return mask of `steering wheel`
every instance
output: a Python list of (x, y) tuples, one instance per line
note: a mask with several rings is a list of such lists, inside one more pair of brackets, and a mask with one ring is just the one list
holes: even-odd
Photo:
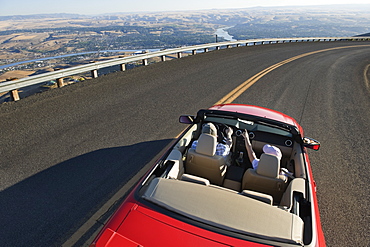
[(218, 135), (217, 140), (220, 144), (221, 143), (225, 144), (226, 142), (225, 143), (226, 135), (225, 131), (228, 127), (229, 128), (226, 124), (220, 123), (216, 123), (218, 124), (215, 124), (217, 129)]

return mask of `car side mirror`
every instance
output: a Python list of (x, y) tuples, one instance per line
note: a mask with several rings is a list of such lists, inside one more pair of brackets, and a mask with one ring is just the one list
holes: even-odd
[(314, 139), (308, 137), (304, 137), (303, 139), (303, 143), (304, 147), (305, 147), (315, 150), (315, 151), (319, 150), (320, 146), (320, 142)]
[(186, 115), (182, 115), (179, 117), (179, 121), (180, 123), (189, 124), (193, 124), (194, 122), (194, 118), (195, 118), (194, 116)]

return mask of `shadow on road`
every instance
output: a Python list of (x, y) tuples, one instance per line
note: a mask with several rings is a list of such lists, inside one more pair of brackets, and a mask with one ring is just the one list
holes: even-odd
[(8, 188), (0, 193), (0, 218), (3, 226), (0, 235), (0, 246), (59, 246), (71, 235), (122, 186), (172, 141), (171, 139), (144, 142), (128, 146), (102, 149), (87, 153), (56, 165)]

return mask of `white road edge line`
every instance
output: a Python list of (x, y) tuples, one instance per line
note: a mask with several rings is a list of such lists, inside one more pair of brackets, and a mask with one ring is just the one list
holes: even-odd
[(367, 65), (364, 71), (364, 79), (366, 87), (370, 92), (370, 83), (368, 75), (369, 74), (370, 64), (368, 65)]

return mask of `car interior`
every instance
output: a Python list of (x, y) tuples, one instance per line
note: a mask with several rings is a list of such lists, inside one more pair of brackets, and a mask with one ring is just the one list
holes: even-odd
[[(237, 118), (225, 118), (218, 116), (204, 116), (204, 118), (190, 126), (183, 134), (173, 148), (169, 150), (165, 159), (160, 161), (157, 166), (143, 183), (139, 196), (146, 201), (201, 223), (208, 224), (233, 233), (266, 240), (295, 245), (309, 244), (312, 239), (312, 224), (310, 190), (302, 145), (291, 132), (277, 127)], [(226, 157), (215, 154), (217, 142), (222, 142), (225, 135), (225, 130), (228, 126), (233, 129), (231, 152)], [(242, 133), (247, 129), (254, 152), (260, 160), (257, 169), (253, 169), (246, 150), (244, 139)], [(282, 155), (281, 159), (276, 156), (264, 153), (262, 149), (265, 144), (273, 145), (281, 150)], [(208, 122), (213, 123), (217, 129), (217, 137), (202, 133), (202, 125)], [(191, 148), (194, 140), (198, 141), (196, 149)], [(283, 167), (288, 174), (281, 172)]]

